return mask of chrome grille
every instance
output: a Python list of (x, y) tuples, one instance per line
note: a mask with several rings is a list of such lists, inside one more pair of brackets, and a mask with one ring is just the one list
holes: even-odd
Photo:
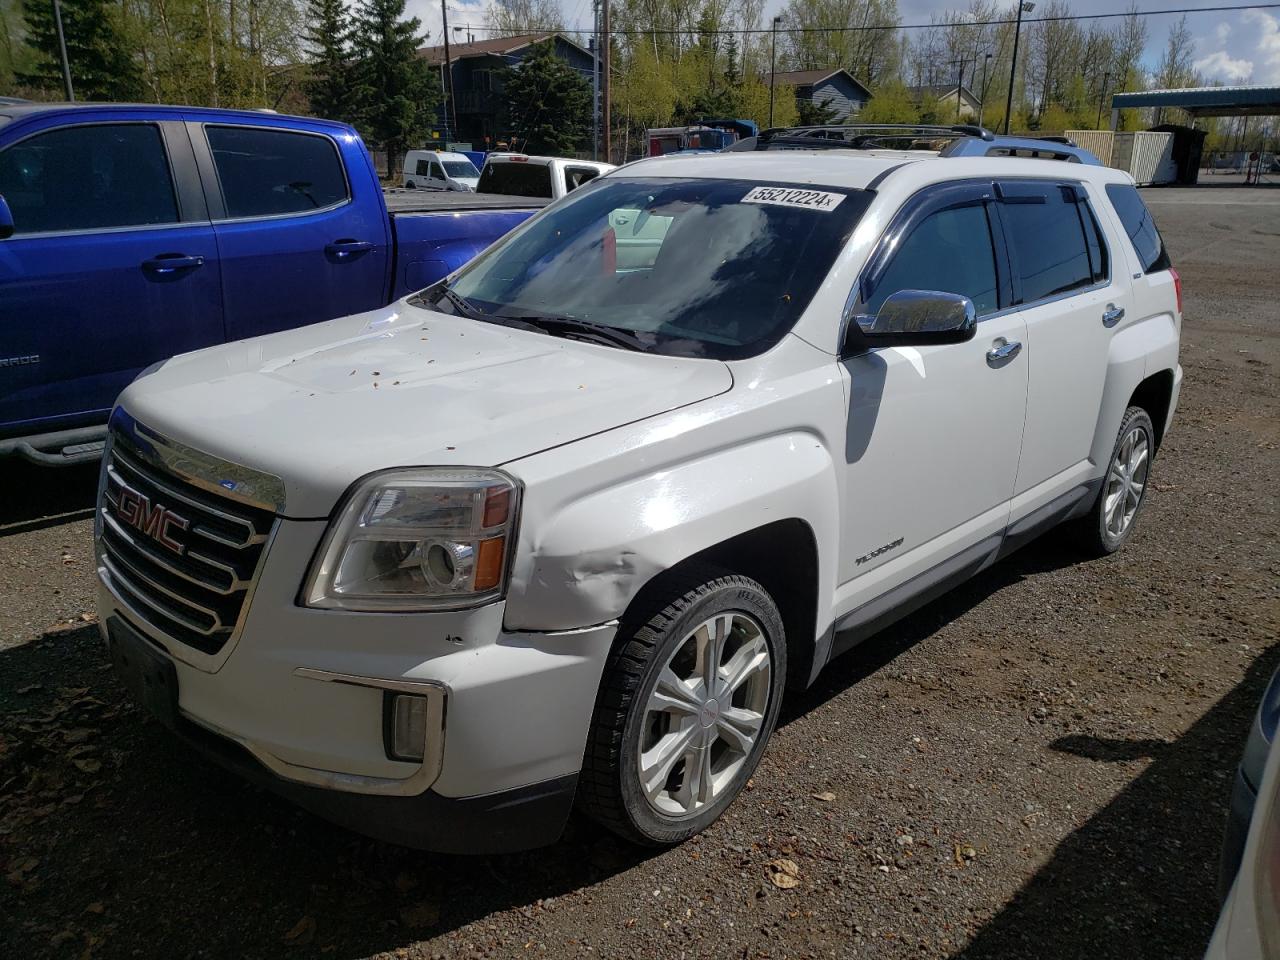
[(275, 518), (272, 512), (226, 498), (190, 483), (153, 462), (132, 445), (124, 434), (113, 430), (105, 462), (101, 497), (98, 504), (99, 562), (110, 588), (131, 611), (162, 633), (212, 656), (238, 633)]

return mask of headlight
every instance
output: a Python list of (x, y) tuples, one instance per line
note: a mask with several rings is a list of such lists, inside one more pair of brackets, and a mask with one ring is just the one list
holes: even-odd
[(303, 592), (307, 606), (372, 611), (454, 609), (478, 605), (500, 597), (504, 590), (520, 490), (514, 479), (499, 471), (470, 468), (418, 468), (386, 472), (364, 479), (349, 495), (326, 534)]

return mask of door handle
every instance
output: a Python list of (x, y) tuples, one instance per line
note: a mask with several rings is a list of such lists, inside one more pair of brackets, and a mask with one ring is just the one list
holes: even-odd
[(993, 367), (998, 367), (1015, 357), (1020, 351), (1022, 347), (1021, 341), (1006, 341), (1001, 338), (996, 341), (992, 348), (986, 354), (988, 364)]
[(350, 260), (356, 256), (372, 249), (374, 245), (372, 242), (352, 239), (340, 239), (326, 245), (325, 250), (326, 254), (336, 260)]
[(192, 269), (202, 266), (206, 259), (202, 256), (195, 256), (176, 253), (168, 253), (143, 261), (142, 268), (150, 273), (162, 276), (172, 275), (182, 270)]
[(1110, 328), (1115, 326), (1125, 315), (1125, 309), (1122, 307), (1117, 307), (1113, 304), (1108, 304), (1102, 316), (1102, 322), (1105, 327)]

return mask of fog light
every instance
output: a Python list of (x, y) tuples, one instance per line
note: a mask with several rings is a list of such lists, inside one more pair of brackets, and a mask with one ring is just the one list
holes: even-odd
[(427, 732), (428, 700), (422, 696), (406, 694), (390, 694), (387, 752), (392, 759), (407, 761), (423, 761)]

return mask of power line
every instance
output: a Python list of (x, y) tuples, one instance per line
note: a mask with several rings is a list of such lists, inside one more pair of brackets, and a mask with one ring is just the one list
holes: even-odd
[[(1144, 17), (1202, 13), (1216, 13), (1258, 10), (1280, 9), (1280, 3), (1250, 3), (1208, 7), (1189, 7), (1160, 10), (1141, 10), (1087, 14), (1073, 14), (1022, 19), (1022, 24), (1047, 23), (1124, 18), (1131, 16)], [(816, 27), (781, 27), (781, 32), (796, 34), (813, 34), (877, 32), (905, 30), (949, 29), (971, 27), (983, 28), (1014, 25), (1016, 21), (1011, 18), (985, 21), (954, 21), (930, 23)], [(615, 36), (696, 36), (766, 34), (771, 32), (770, 28), (718, 29), (711, 30), (634, 27), (615, 28), (601, 34)], [(549, 33), (557, 32), (583, 34), (593, 32), (577, 26), (559, 31), (534, 31)], [(468, 30), (501, 31), (500, 27), (467, 25)], [(497, 36), (489, 39), (528, 36), (529, 32)]]

